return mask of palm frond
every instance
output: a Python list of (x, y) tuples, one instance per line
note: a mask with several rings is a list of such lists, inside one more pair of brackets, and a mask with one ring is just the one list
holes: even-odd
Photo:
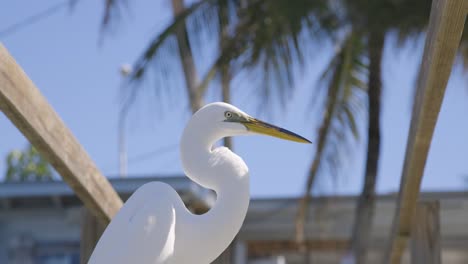
[(160, 50), (162, 46), (169, 37), (174, 34), (177, 27), (184, 23), (187, 18), (192, 14), (198, 11), (214, 0), (203, 0), (193, 4), (182, 12), (180, 15), (175, 18), (171, 24), (167, 27), (158, 35), (152, 40), (146, 49), (140, 57), (135, 64), (135, 70), (130, 77), (132, 81), (140, 79), (144, 76), (147, 64), (151, 62), (154, 57)]
[(123, 87), (127, 91), (124, 91), (124, 108), (128, 108), (136, 100), (137, 96), (145, 90), (144, 86), (147, 86), (148, 82), (152, 82), (150, 88), (157, 97), (164, 92), (171, 95), (171, 91), (168, 91), (170, 80), (177, 80), (182, 78), (173, 78), (175, 73), (182, 75), (181, 68), (177, 68), (179, 59), (178, 58), (179, 54), (176, 49), (177, 43), (174, 36), (178, 28), (191, 16), (198, 13), (202, 13), (212, 9), (212, 5), (216, 3), (216, 0), (201, 0), (184, 9), (165, 29), (151, 40), (148, 46), (134, 64), (132, 72), (128, 77)]
[(294, 85), (294, 67), (303, 65), (304, 59), (304, 52), (311, 47), (312, 39), (319, 34), (313, 36), (307, 33), (317, 33), (322, 29), (319, 18), (325, 16), (327, 4), (325, 1), (292, 1), (279, 0), (277, 1), (251, 1), (246, 8), (242, 9), (239, 15), (239, 24), (236, 28), (235, 37), (232, 41), (236, 42), (238, 47), (244, 47), (243, 55), (236, 58), (236, 62), (247, 71), (255, 70), (262, 74), (261, 85), (258, 85), (260, 98), (266, 105), (274, 97), (279, 99), (280, 103), (284, 104), (293, 91)]
[(112, 23), (111, 22), (119, 20), (123, 11), (128, 9), (129, 7), (127, 1), (128, 0), (105, 0), (104, 3), (104, 11), (101, 22), (101, 31), (103, 31), (109, 28), (109, 27)]
[(321, 86), (327, 87), (327, 94), (325, 100), (325, 108), (320, 127), (318, 131), (315, 156), (308, 173), (304, 194), (299, 207), (296, 222), (296, 238), (298, 242), (303, 242), (304, 224), (307, 214), (307, 210), (311, 192), (319, 174), (326, 171), (335, 178), (339, 174), (345, 159), (349, 157), (352, 142), (358, 140), (359, 136), (358, 120), (362, 118), (362, 114), (364, 110), (360, 109), (364, 105), (365, 99), (364, 95), (366, 88), (365, 81), (361, 79), (365, 76), (366, 66), (364, 60), (365, 52), (362, 35), (355, 32), (350, 32), (324, 72), (320, 81)]
[[(303, 63), (304, 59), (304, 51), (311, 46), (311, 33), (317, 34), (322, 31), (322, 24), (329, 27), (337, 22), (328, 8), (328, 1), (311, 1), (303, 0), (290, 2), (286, 0), (266, 1), (258, 0), (248, 1), (244, 6), (240, 0), (202, 0), (193, 4), (175, 18), (173, 22), (162, 32), (152, 40), (144, 52), (136, 62), (128, 83), (131, 88), (127, 100), (130, 105), (140, 90), (141, 81), (147, 78), (150, 68), (155, 70), (153, 75), (158, 75), (162, 71), (174, 73), (179, 72), (167, 70), (168, 60), (176, 54), (168, 51), (171, 45), (167, 44), (177, 28), (180, 24), (190, 20), (189, 39), (194, 49), (203, 49), (206, 45), (206, 35), (219, 36), (219, 34), (212, 34), (215, 30), (219, 33), (220, 29), (218, 18), (219, 6), (227, 7), (230, 20), (228, 27), (229, 36), (219, 51), (219, 55), (200, 82), (198, 91), (202, 94), (210, 82), (224, 65), (230, 65), (233, 78), (240, 70), (247, 71), (257, 71), (263, 78), (259, 84), (258, 95), (264, 103), (270, 102), (273, 97), (278, 99), (284, 105), (294, 88), (294, 67)], [(165, 76), (158, 76), (162, 79), (169, 79)]]

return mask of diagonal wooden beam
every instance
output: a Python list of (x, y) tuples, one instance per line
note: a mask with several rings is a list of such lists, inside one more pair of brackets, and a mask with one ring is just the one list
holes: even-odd
[(74, 191), (83, 202), (85, 206), (106, 225), (123, 204), (121, 200), (107, 179), (102, 175), (86, 152), (47, 101), (2, 44), (0, 42), (0, 109), (51, 164)]
[(421, 182), (427, 157), (438, 116), (443, 99), (446, 87), (461, 38), (466, 16), (466, 0), (433, 0), (431, 10), (428, 33), (426, 38), (420, 80), (418, 84), (406, 151), (404, 164), (397, 203), (397, 209), (393, 223), (389, 244), (385, 251), (383, 263), (400, 263), (401, 257), (405, 249), (410, 233), (412, 220), (419, 195)]

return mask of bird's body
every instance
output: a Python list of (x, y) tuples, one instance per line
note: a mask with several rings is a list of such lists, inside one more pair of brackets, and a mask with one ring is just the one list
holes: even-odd
[[(225, 136), (233, 136), (254, 133), (265, 133), (259, 130), (268, 127), (290, 135), (288, 139), (299, 141), (298, 136), (252, 118), (233, 106), (223, 103), (212, 103), (199, 110), (188, 123), (182, 136), (180, 149), (183, 168), (189, 178), (204, 187), (214, 190), (217, 195), (216, 204), (204, 215), (195, 215), (188, 211), (181, 199), (174, 189), (166, 184), (158, 182), (147, 183), (141, 187), (130, 197), (105, 230), (88, 263), (95, 264), (107, 263), (122, 264), (138, 263), (143, 264), (175, 264), (190, 263), (205, 264), (210, 263), (228, 247), (242, 226), (249, 204), (249, 175), (247, 166), (241, 158), (225, 147), (213, 148), (214, 143)], [(244, 123), (250, 118), (249, 122), (258, 122), (258, 131)]]

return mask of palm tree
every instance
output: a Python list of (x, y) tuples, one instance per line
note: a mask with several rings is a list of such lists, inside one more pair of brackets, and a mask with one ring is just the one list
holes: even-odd
[(362, 119), (365, 108), (366, 91), (367, 87), (364, 78), (367, 74), (367, 65), (365, 61), (365, 48), (362, 38), (358, 32), (352, 30), (345, 35), (344, 39), (338, 47), (334, 55), (322, 76), (319, 84), (327, 90), (323, 110), (322, 119), (315, 142), (316, 148), (314, 159), (310, 167), (305, 188), (305, 194), (301, 200), (298, 212), (296, 227), (296, 238), (299, 243), (304, 242), (304, 222), (308, 214), (307, 209), (310, 198), (310, 193), (316, 181), (317, 176), (321, 170), (325, 169), (334, 174), (338, 174), (337, 168), (340, 168), (343, 161), (351, 149), (351, 144), (359, 138), (358, 129), (358, 120)]
[[(257, 72), (263, 75), (257, 93), (260, 99), (261, 105), (265, 105), (276, 95), (284, 103), (291, 94), (293, 86), (292, 68), (295, 63), (302, 63), (302, 56), (301, 51), (305, 49), (306, 38), (303, 29), (308, 29), (310, 33), (323, 27), (318, 26), (319, 22), (332, 24), (334, 20), (326, 7), (325, 1), (312, 2), (304, 0), (291, 2), (283, 0), (276, 1), (202, 0), (177, 13), (172, 23), (152, 40), (135, 64), (133, 72), (129, 77), (130, 84), (135, 84), (129, 91), (128, 99), (124, 106), (130, 105), (141, 90), (140, 84), (150, 76), (158, 72), (169, 72), (166, 68), (169, 63), (166, 54), (171, 54), (169, 47), (173, 44), (172, 35), (183, 35), (184, 40), (177, 38), (179, 43), (188, 43), (187, 32), (180, 33), (182, 27), (189, 19), (195, 22), (191, 25), (195, 36), (207, 28), (218, 31), (219, 55), (202, 79), (196, 86), (190, 86), (188, 95), (193, 111), (200, 105), (201, 99), (206, 91), (209, 84), (216, 76), (220, 76), (223, 100), (229, 100), (229, 83), (231, 78), (241, 72)], [(186, 44), (187, 51), (195, 46), (199, 49), (205, 43), (198, 43), (194, 36), (195, 43)], [(106, 8), (106, 14), (112, 13), (113, 7), (118, 6), (116, 1), (110, 1), (111, 5)], [(191, 53), (181, 51), (179, 46), (180, 54), (186, 54), (189, 61), (194, 62)], [(185, 80), (192, 79), (192, 74), (185, 74)], [(229, 28), (235, 34), (227, 34)], [(183, 69), (185, 73), (193, 71)], [(184, 55), (179, 58), (184, 61)], [(195, 67), (185, 67), (190, 70)], [(157, 71), (148, 71), (155, 68)], [(105, 16), (108, 20), (110, 15)], [(316, 19), (321, 16), (321, 20)]]
[[(218, 58), (214, 61), (198, 86), (198, 93), (203, 94), (206, 90), (208, 83), (216, 77), (222, 70), (223, 66), (228, 65), (231, 69), (231, 76), (239, 73), (239, 69), (258, 70), (265, 72), (260, 94), (267, 96), (262, 99), (268, 100), (272, 98), (270, 93), (271, 87), (279, 88), (278, 94), (287, 95), (289, 91), (285, 88), (292, 87), (292, 73), (291, 66), (302, 58), (301, 50), (305, 49), (306, 45), (301, 41), (304, 37), (300, 35), (304, 28), (315, 30), (319, 28), (317, 21), (313, 21), (317, 16), (313, 14), (325, 11), (327, 6), (321, 1), (312, 4), (304, 0), (291, 2), (283, 0), (279, 1), (266, 1), (202, 0), (193, 4), (178, 15), (169, 26), (153, 39), (137, 61), (130, 80), (137, 83), (150, 75), (148, 69), (152, 68), (157, 61), (167, 62), (167, 60), (161, 60), (159, 56), (165, 53), (169, 53), (165, 48), (181, 24), (184, 24), (187, 19), (203, 20), (193, 23), (195, 33), (202, 32), (204, 28), (220, 30), (221, 26), (213, 26), (219, 24), (217, 11), (224, 5), (229, 16), (236, 16), (235, 23), (227, 26), (234, 29), (232, 36), (225, 36), (225, 45), (221, 45)], [(130, 92), (132, 97), (141, 89), (135, 89)], [(203, 46), (203, 43), (194, 43), (194, 45)], [(243, 7), (243, 2), (247, 2)]]
[(381, 92), (382, 88), (381, 71), (381, 65), (384, 46), (384, 35), (382, 32), (374, 31), (368, 35), (369, 68), (368, 93), (368, 131), (367, 158), (365, 172), (364, 185), (357, 204), (355, 224), (351, 238), (354, 255), (356, 256), (357, 263), (363, 263), (366, 255), (365, 252), (368, 246), (368, 242), (370, 235), (370, 228), (372, 225), (375, 203), (375, 188), (377, 179), (380, 154), (380, 148), (381, 134), (380, 130)]
[[(375, 205), (376, 185), (377, 180), (379, 163), (381, 134), (380, 129), (380, 120), (382, 85), (381, 75), (382, 60), (386, 34), (392, 30), (399, 32), (401, 38), (410, 38), (414, 32), (420, 32), (424, 27), (424, 19), (429, 16), (430, 4), (419, 1), (380, 1), (377, 3), (370, 3), (366, 1), (351, 1), (347, 0), (345, 3), (350, 23), (364, 33), (363, 35), (367, 40), (367, 54), (369, 62), (368, 85), (368, 129), (367, 156), (363, 186), (362, 191), (357, 202), (354, 225), (352, 232), (351, 243), (351, 251), (356, 263), (365, 263), (367, 250), (369, 243)], [(420, 11), (419, 17), (414, 17), (416, 14), (412, 11), (414, 7), (418, 7)]]

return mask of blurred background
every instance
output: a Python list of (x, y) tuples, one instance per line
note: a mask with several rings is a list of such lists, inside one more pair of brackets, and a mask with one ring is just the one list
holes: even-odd
[[(178, 144), (182, 130), (193, 112), (206, 103), (217, 101), (229, 102), (252, 115), (295, 132), (311, 140), (311, 145), (296, 144), (267, 137), (238, 137), (221, 142), (242, 157), (250, 168), (252, 201), (246, 221), (236, 241), (219, 259), (219, 263), (339, 263), (346, 254), (358, 248), (358, 263), (375, 262), (388, 234), (394, 211), (395, 195), (399, 187), (411, 114), (431, 5), (430, 1), (387, 0), (375, 2), (357, 0), (315, 1), (256, 0), (144, 1), (109, 0), (105, 1), (75, 0), (32, 1), (19, 0), (3, 2), (0, 9), (0, 40), (44, 95), (115, 188), (124, 199), (146, 181), (163, 180), (174, 186), (192, 211), (207, 211), (214, 197), (184, 177), (179, 159)], [(3, 113), (0, 117), (0, 233), (0, 263), (79, 263), (86, 252), (79, 242), (90, 237), (81, 227), (94, 221), (81, 210), (81, 203), (46, 161), (28, 142)], [(443, 260), (448, 263), (468, 263), (468, 229), (463, 219), (467, 219), (468, 195), (465, 191), (468, 186), (468, 124), (465, 117), (468, 113), (468, 28), (465, 24), (465, 30), (440, 113), (422, 182), (422, 197), (441, 200)], [(367, 231), (371, 235), (359, 240), (351, 235)], [(299, 247), (301, 241), (309, 246)]]

